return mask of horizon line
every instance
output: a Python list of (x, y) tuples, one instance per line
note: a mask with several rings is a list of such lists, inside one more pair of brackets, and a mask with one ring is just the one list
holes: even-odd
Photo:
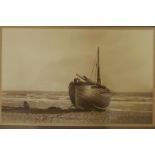
[[(1, 90), (1, 92), (11, 91), (15, 91), (22, 92), (22, 91), (29, 92), (68, 92), (68, 90)], [(153, 93), (153, 91), (112, 91), (112, 93)]]

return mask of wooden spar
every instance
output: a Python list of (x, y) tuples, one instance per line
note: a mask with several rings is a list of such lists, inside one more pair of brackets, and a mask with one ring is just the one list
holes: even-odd
[(95, 84), (97, 84), (85, 76), (82, 76), (78, 74), (76, 74), (76, 76), (85, 81), (89, 83)]
[(76, 74), (76, 76), (85, 81), (84, 77), (83, 77), (78, 74)]
[(100, 59), (99, 55), (100, 53), (99, 52), (99, 48), (98, 46), (97, 59), (97, 82), (100, 86), (101, 84), (100, 71), (100, 60), (99, 57)]

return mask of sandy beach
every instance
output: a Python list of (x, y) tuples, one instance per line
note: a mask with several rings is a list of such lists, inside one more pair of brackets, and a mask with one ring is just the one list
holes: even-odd
[[(109, 107), (104, 111), (94, 111), (96, 110), (88, 111), (83, 111), (75, 109), (71, 104), (67, 92), (4, 92), (3, 95), (2, 118), (2, 123), (33, 124), (31, 125), (40, 124), (53, 126), (57, 125), (61, 126), (66, 125), (70, 125), (77, 126), (84, 125), (88, 126), (92, 124), (98, 126), (106, 124), (150, 124), (152, 121), (152, 96), (149, 94), (117, 94), (113, 95), (111, 103)], [(29, 109), (25, 109), (23, 105), (24, 99), (28, 102), (30, 107)]]

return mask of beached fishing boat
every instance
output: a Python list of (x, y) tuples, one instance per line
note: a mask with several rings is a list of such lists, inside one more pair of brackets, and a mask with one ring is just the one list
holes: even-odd
[(93, 81), (85, 76), (81, 76), (78, 74), (76, 74), (77, 77), (73, 80), (75, 81), (70, 82), (69, 87), (69, 93), (70, 99), (73, 105), (78, 109), (85, 110), (92, 109), (105, 110), (106, 108), (110, 103), (111, 97), (111, 93), (109, 89), (105, 86), (101, 84), (100, 69), (100, 56), (99, 49), (98, 47), (97, 55), (97, 59), (96, 70), (97, 68), (96, 75), (96, 81)]

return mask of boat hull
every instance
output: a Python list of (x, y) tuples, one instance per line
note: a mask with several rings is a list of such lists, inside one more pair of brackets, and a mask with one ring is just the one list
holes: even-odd
[(103, 88), (101, 88), (95, 85), (85, 84), (76, 84), (73, 82), (71, 82), (69, 86), (69, 94), (72, 104), (78, 109), (84, 109), (82, 110), (92, 109), (105, 110), (106, 108), (110, 103), (111, 97), (111, 93)]

